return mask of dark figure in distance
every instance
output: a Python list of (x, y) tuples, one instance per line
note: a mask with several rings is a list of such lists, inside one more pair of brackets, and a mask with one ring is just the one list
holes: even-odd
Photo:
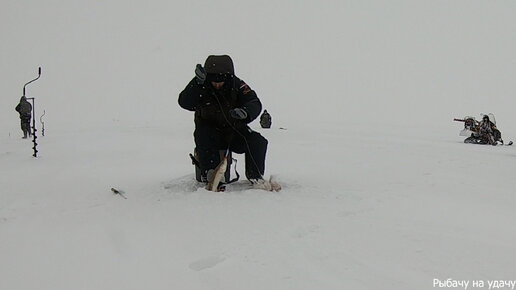
[(482, 121), (479, 123), (478, 128), (478, 133), (479, 133), (481, 137), (485, 138), (488, 142), (488, 144), (495, 145), (497, 144), (497, 141), (501, 141), (502, 145), (503, 144), (503, 140), (501, 138), (501, 134), (494, 123), (490, 120), (488, 115), (484, 115)]
[(28, 102), (26, 97), (22, 96), (19, 103), (16, 107), (15, 109), (19, 114), (19, 115), (21, 122), (21, 131), (22, 129), (24, 135), (23, 138), (25, 139), (29, 136), (31, 136), (31, 131), (30, 124), (32, 113), (32, 105)]
[(268, 110), (264, 110), (264, 111), (260, 117), (260, 124), (262, 128), (267, 128), (265, 129), (271, 128), (272, 121), (272, 117), (271, 116), (267, 111)]

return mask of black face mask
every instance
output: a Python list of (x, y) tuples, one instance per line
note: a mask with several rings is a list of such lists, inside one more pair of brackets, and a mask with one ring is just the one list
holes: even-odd
[(232, 76), (228, 74), (208, 74), (207, 76), (207, 80), (210, 82), (228, 82), (231, 78)]

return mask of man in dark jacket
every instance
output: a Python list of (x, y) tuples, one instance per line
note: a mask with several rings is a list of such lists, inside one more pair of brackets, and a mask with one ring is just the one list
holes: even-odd
[(195, 70), (196, 75), (179, 95), (178, 103), (184, 109), (195, 112), (195, 127), (194, 136), (198, 158), (202, 174), (206, 174), (209, 170), (214, 169), (220, 162), (219, 150), (228, 150), (240, 154), (245, 153), (245, 159), (246, 177), (251, 181), (263, 179), (265, 168), (265, 160), (268, 141), (263, 136), (249, 128), (247, 124), (257, 118), (261, 112), (262, 106), (255, 92), (243, 81), (235, 76), (232, 59), (226, 55), (211, 55), (206, 60), (204, 67), (198, 64)]
[(25, 96), (22, 96), (19, 103), (15, 108), (15, 109), (19, 114), (21, 122), (21, 128), (23, 132), (24, 136), (23, 138), (25, 139), (29, 136), (31, 135), (31, 131), (30, 124), (32, 112), (32, 106), (27, 100)]

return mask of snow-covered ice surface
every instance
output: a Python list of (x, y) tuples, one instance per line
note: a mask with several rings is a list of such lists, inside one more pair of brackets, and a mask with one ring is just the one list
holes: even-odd
[[(2, 43), (0, 69), (0, 289), (434, 289), (433, 280), (516, 280), (514, 271), (516, 258), (516, 179), (516, 147), (464, 145), (458, 134), (463, 124), (451, 122), (454, 117), (493, 112), (506, 142), (516, 137), (515, 13), (514, 2), (472, 1), (316, 1), (295, 5), (291, 1), (255, 2), (221, 0), (215, 4), (187, 1), (118, 2), (8, 1), (0, 11)], [(249, 83), (273, 118), (273, 129), (263, 131), (255, 121), (251, 126), (269, 140), (266, 176), (275, 175), (284, 188), (278, 193), (249, 189), (245, 180), (229, 186), (226, 193), (207, 192), (194, 181), (194, 169), (187, 154), (193, 151), (193, 115), (177, 106), (177, 96), (192, 76), (195, 65), (213, 53), (227, 53), (234, 57), (237, 74)], [(24, 83), (36, 77), (38, 65), (44, 69), (41, 79), (28, 86), (28, 96), (35, 96), (38, 117), (45, 110), (45, 136), (38, 139), (39, 158), (32, 158), (31, 140), (22, 140), (15, 108)], [(112, 193), (111, 187), (125, 191), (126, 200)], [(243, 155), (237, 155), (239, 171), (243, 176)]]
[[(513, 147), (463, 145), (457, 137), (417, 136), (407, 139), (388, 133), (352, 131), (335, 135), (329, 128), (277, 129), (262, 132), (271, 141), (267, 166), (284, 185), (280, 193), (251, 190), (230, 189), (224, 193), (213, 193), (197, 187), (188, 155), (190, 134), (163, 133), (163, 128), (127, 128), (95, 129), (61, 135), (48, 135), (40, 139), (41, 157), (32, 159), (29, 141), (17, 138), (2, 138), (2, 188), (0, 215), (1, 289), (430, 289), (434, 278), (485, 279), (512, 278), (515, 257), (514, 244), (516, 233), (510, 222), (514, 221), (515, 153)], [(110, 187), (123, 189), (128, 200), (112, 194)]]

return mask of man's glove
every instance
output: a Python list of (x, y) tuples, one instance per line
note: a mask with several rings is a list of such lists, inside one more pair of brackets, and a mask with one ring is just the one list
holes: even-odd
[(204, 83), (206, 79), (206, 74), (205, 70), (200, 63), (196, 65), (195, 73), (196, 77), (196, 81), (199, 85), (204, 84)]
[(247, 118), (247, 113), (244, 109), (240, 108), (234, 108), (236, 109), (232, 109), (229, 111), (229, 115), (234, 119), (241, 120), (243, 120)]

